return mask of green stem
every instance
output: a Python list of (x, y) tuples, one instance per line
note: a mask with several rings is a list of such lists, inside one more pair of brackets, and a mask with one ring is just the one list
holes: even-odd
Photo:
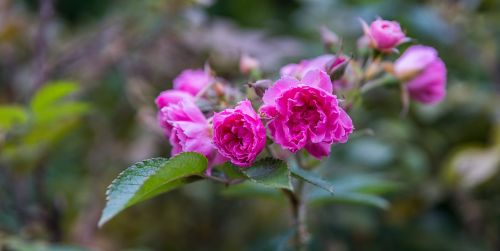
[(368, 82), (364, 83), (360, 89), (360, 92), (363, 94), (377, 87), (378, 87), (391, 84), (394, 83), (396, 83), (397, 79), (391, 75), (389, 74), (387, 74), (382, 77)]
[[(292, 223), (296, 231), (294, 237), (294, 244), (295, 250), (300, 251), (307, 251), (307, 244), (309, 240), (310, 236), (309, 232), (308, 232), (306, 219), (307, 217), (307, 208), (305, 203), (303, 189), (304, 191), (304, 182), (301, 180), (297, 180), (297, 185), (294, 192), (289, 190), (283, 189), (283, 191), (287, 197), (290, 203), (292, 216)], [(303, 168), (301, 164), (300, 159), (296, 157), (296, 161), (300, 168)]]

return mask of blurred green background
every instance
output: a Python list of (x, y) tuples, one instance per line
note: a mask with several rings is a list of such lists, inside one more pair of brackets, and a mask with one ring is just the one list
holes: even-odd
[[(346, 54), (353, 50), (357, 39), (362, 33), (358, 17), (370, 21), (379, 16), (400, 22), (409, 36), (418, 42), (437, 48), (448, 69), (448, 94), (444, 103), (431, 107), (413, 104), (407, 117), (400, 118), (401, 105), (396, 90), (381, 90), (368, 93), (361, 107), (351, 112), (357, 131), (373, 130), (373, 135), (358, 135), (346, 144), (334, 147), (331, 158), (322, 165), (320, 172), (326, 176), (360, 178), (367, 175), (384, 177), (397, 182), (398, 188), (385, 192), (392, 206), (386, 210), (336, 202), (310, 206), (311, 250), (495, 251), (500, 246), (500, 0), (379, 1), (375, 0), (336, 1), (322, 0), (169, 0), (86, 0), (0, 0), (0, 173), (0, 250), (277, 250), (289, 231), (289, 211), (283, 197), (270, 193), (257, 196), (235, 197), (222, 186), (205, 181), (193, 184), (131, 208), (99, 230), (96, 225), (105, 201), (106, 186), (130, 163), (150, 157), (168, 156), (170, 149), (155, 121), (154, 97), (161, 91), (171, 87), (171, 81), (183, 68), (200, 67), (208, 60), (217, 73), (237, 85), (247, 81), (237, 72), (240, 53), (246, 52), (260, 60), (266, 76), (275, 78), (281, 65), (307, 57), (319, 56), (323, 51), (318, 28), (324, 24), (342, 37)], [(18, 124), (8, 123), (7, 117), (16, 117)]]

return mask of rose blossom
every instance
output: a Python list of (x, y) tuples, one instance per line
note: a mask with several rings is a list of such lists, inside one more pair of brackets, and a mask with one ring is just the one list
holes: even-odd
[(156, 104), (158, 109), (160, 109), (171, 104), (175, 104), (183, 100), (193, 100), (194, 98), (192, 95), (186, 92), (175, 90), (167, 90), (162, 92), (161, 92), (155, 100), (155, 104)]
[(183, 91), (189, 93), (194, 96), (195, 96), (205, 87), (211, 83), (215, 79), (209, 74), (201, 69), (189, 69), (182, 71), (180, 75), (175, 78), (173, 82), (173, 88), (176, 90)]
[(268, 126), (275, 142), (284, 148), (294, 152), (304, 148), (314, 157), (319, 158), (329, 155), (331, 144), (336, 143), (342, 143), (346, 142), (353, 129), (352, 121), (345, 111), (339, 106), (336, 98), (332, 93), (332, 84), (328, 75), (323, 71), (317, 69), (308, 72), (301, 81), (285, 75), (266, 91), (263, 97), (264, 104), (259, 111), (270, 119)]
[(406, 86), (411, 97), (420, 102), (428, 104), (433, 104), (442, 101), (446, 93), (446, 68), (443, 61), (438, 56), (437, 52), (434, 48), (420, 45), (416, 45), (408, 48), (400, 58), (396, 60), (394, 67), (394, 71), (397, 77), (404, 81), (407, 81)]
[(370, 41), (370, 46), (382, 52), (391, 52), (396, 46), (409, 40), (401, 29), (401, 28), (398, 22), (385, 20), (378, 18), (372, 22), (369, 27), (363, 20), (362, 22), (363, 28), (365, 35)]
[(165, 135), (168, 137), (170, 136), (171, 126), (167, 121), (164, 115), (161, 111), (161, 109), (170, 105), (174, 105), (178, 103), (183, 100), (193, 101), (194, 97), (190, 94), (186, 92), (175, 90), (167, 90), (162, 92), (161, 92), (155, 100), (156, 105), (158, 109), (157, 118), (159, 124), (164, 130)]
[(250, 166), (253, 163), (257, 156), (263, 149), (266, 143), (266, 130), (258, 115), (252, 107), (250, 100), (240, 101), (234, 109), (227, 109), (214, 115), (213, 120), (213, 141), (219, 152), (223, 156), (230, 159), (233, 164), (244, 167)]
[(178, 103), (163, 107), (160, 111), (165, 123), (169, 125), (170, 133), (169, 139), (172, 146), (172, 150), (171, 155), (173, 156), (183, 152), (196, 152), (205, 155), (209, 161), (209, 166), (217, 165), (223, 162), (224, 158), (220, 156), (211, 141), (211, 130), (208, 122), (200, 110), (192, 101), (185, 100)]
[(326, 54), (315, 58), (302, 60), (297, 64), (290, 64), (286, 65), (280, 69), (280, 76), (288, 76), (293, 77), (298, 79), (302, 79), (309, 71), (318, 69), (324, 71), (328, 70), (326, 68), (327, 63), (336, 58), (335, 56), (330, 54)]

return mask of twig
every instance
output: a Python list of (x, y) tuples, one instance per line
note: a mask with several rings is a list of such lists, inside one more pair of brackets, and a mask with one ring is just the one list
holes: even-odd
[[(287, 197), (290, 203), (292, 216), (292, 224), (295, 228), (296, 232), (294, 240), (294, 246), (297, 251), (307, 251), (307, 244), (309, 240), (310, 235), (307, 229), (307, 224), (306, 220), (307, 214), (307, 210), (304, 198), (303, 197), (304, 182), (299, 179), (296, 187), (294, 192), (286, 189), (282, 189), (283, 192)], [(300, 161), (300, 157), (296, 156), (297, 163), (301, 169), (303, 168)]]
[(33, 94), (40, 87), (43, 85), (47, 78), (47, 67), (46, 63), (47, 59), (47, 36), (46, 38), (47, 25), (50, 21), (53, 14), (53, 0), (39, 0), (40, 8), (39, 13), (40, 17), (40, 21), (38, 29), (36, 36), (35, 47), (35, 63), (36, 71), (35, 69), (33, 88)]

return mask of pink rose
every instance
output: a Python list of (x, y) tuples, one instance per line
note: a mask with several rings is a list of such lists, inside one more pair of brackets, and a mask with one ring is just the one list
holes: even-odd
[(244, 167), (250, 166), (253, 163), (257, 156), (263, 149), (266, 143), (266, 130), (258, 115), (252, 107), (250, 100), (240, 101), (234, 109), (227, 109), (214, 115), (213, 120), (213, 141), (219, 152), (223, 156), (230, 159), (233, 164)]
[(209, 166), (217, 165), (224, 162), (224, 158), (220, 156), (211, 141), (211, 129), (208, 122), (200, 110), (192, 101), (185, 100), (176, 104), (172, 104), (168, 106), (164, 107), (160, 110), (165, 123), (169, 125), (170, 136), (169, 139), (172, 146), (172, 150), (171, 155), (173, 156), (183, 152), (196, 152), (205, 155), (209, 161)]
[(199, 69), (194, 70), (192, 69), (183, 70), (182, 73), (174, 79), (173, 84), (173, 88), (176, 90), (183, 91), (189, 93), (194, 96), (195, 96), (205, 87), (215, 80), (214, 78), (203, 70)]
[(167, 90), (162, 92), (161, 92), (155, 100), (158, 109), (160, 109), (171, 104), (175, 104), (183, 100), (192, 100), (195, 98), (191, 94), (183, 91), (173, 90)]
[(327, 54), (312, 59), (308, 59), (304, 60), (297, 64), (290, 64), (286, 65), (280, 69), (281, 76), (288, 76), (293, 77), (298, 79), (302, 79), (309, 71), (318, 69), (324, 71), (328, 70), (326, 68), (327, 63), (335, 59), (334, 55)]
[(165, 114), (161, 112), (162, 108), (172, 105), (178, 104), (182, 100), (194, 101), (194, 97), (190, 94), (186, 92), (175, 90), (168, 90), (161, 92), (155, 100), (156, 105), (159, 110), (157, 114), (157, 120), (159, 124), (164, 130), (165, 135), (169, 138), (172, 126), (166, 121)]
[(407, 81), (406, 85), (410, 95), (414, 99), (420, 102), (428, 104), (434, 104), (443, 100), (446, 93), (446, 76), (447, 72), (443, 61), (439, 58), (435, 48), (420, 45), (416, 45), (408, 48), (400, 58), (395, 61), (394, 68), (396, 76), (404, 81)]
[(382, 52), (390, 52), (394, 50), (396, 46), (409, 40), (401, 29), (401, 28), (398, 22), (385, 20), (378, 18), (372, 22), (369, 27), (363, 20), (362, 22), (363, 28), (365, 35), (370, 41), (370, 46)]
[(263, 97), (264, 105), (260, 108), (260, 112), (270, 119), (268, 126), (275, 142), (284, 148), (294, 152), (304, 148), (312, 155), (318, 159), (329, 155), (331, 143), (343, 143), (347, 141), (349, 136), (353, 130), (353, 125), (351, 119), (339, 105), (337, 99), (332, 93), (333, 88), (330, 78), (324, 71), (318, 70), (312, 70), (307, 73), (301, 81), (297, 79), (285, 76), (280, 79), (266, 91)]

